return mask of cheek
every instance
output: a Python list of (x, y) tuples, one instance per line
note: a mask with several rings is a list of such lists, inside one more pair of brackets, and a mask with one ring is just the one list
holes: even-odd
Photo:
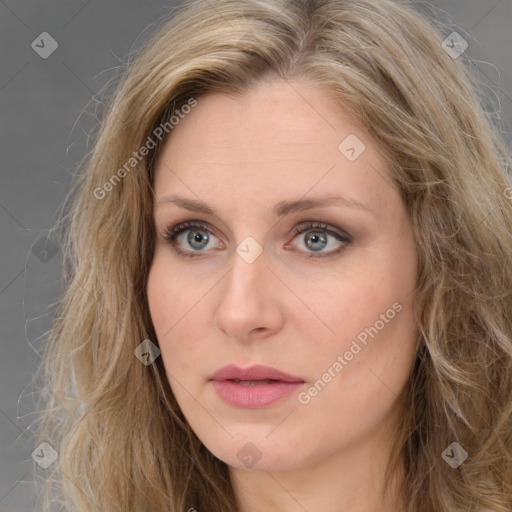
[(172, 375), (181, 381), (180, 375), (187, 378), (195, 373), (190, 370), (196, 369), (196, 375), (201, 353), (198, 341), (205, 338), (201, 335), (202, 323), (198, 319), (205, 318), (206, 313), (203, 308), (205, 303), (203, 299), (209, 288), (198, 285), (191, 285), (191, 281), (178, 273), (168, 271), (169, 266), (164, 258), (156, 256), (149, 274), (147, 286), (147, 294), (150, 314), (159, 344), (164, 365), (172, 384)]
[[(313, 329), (308, 330), (303, 341), (315, 340), (314, 349), (308, 351), (311, 381), (315, 383), (320, 379), (317, 387), (323, 396), (317, 403), (331, 400), (344, 402), (345, 409), (352, 411), (371, 406), (381, 399), (384, 392), (399, 394), (408, 377), (414, 358), (417, 331), (414, 318), (413, 305), (416, 276), (415, 252), (412, 245), (397, 258), (396, 251), (381, 251), (372, 258), (352, 264), (349, 272), (342, 273), (323, 287), (324, 293), (317, 296), (317, 310), (323, 322), (329, 326), (330, 332), (323, 328), (324, 335), (315, 334)], [(311, 390), (314, 397), (317, 391)]]
[(383, 259), (373, 261), (366, 260), (350, 267), (350, 272), (342, 272), (336, 277), (321, 284), (322, 292), (315, 296), (310, 293), (308, 302), (321, 320), (330, 330), (325, 329), (324, 346), (330, 346), (337, 350), (348, 350), (353, 339), (358, 338), (363, 344), (375, 336), (394, 338), (401, 331), (409, 331), (414, 322), (413, 313), (413, 304), (416, 274), (416, 266), (409, 261), (403, 265), (399, 262), (387, 262)]
[(172, 328), (173, 322), (173, 318), (176, 312), (176, 305), (180, 303), (177, 300), (178, 294), (175, 286), (171, 288), (170, 278), (164, 271), (164, 267), (160, 262), (156, 258), (151, 267), (148, 278), (147, 287), (147, 297), (151, 317), (157, 336), (160, 338), (163, 332)]
[[(185, 272), (169, 271), (172, 267), (165, 257), (155, 257), (148, 279), (147, 291), (150, 313), (159, 345), (167, 379), (173, 394), (180, 408), (193, 430), (203, 439), (215, 428), (210, 424), (211, 418), (216, 416), (215, 411), (208, 412), (208, 402), (203, 395), (210, 369), (206, 365), (212, 361), (214, 353), (209, 352), (211, 343), (212, 329), (208, 324), (207, 295), (212, 285), (204, 280), (190, 279), (190, 275)], [(205, 425), (209, 426), (205, 433)]]
[(411, 288), (399, 286), (399, 279), (389, 273), (381, 273), (379, 285), (372, 279), (347, 280), (332, 289), (332, 295), (323, 299), (326, 305), (324, 310), (325, 320), (336, 334), (325, 336), (314, 336), (311, 330), (304, 339), (306, 349), (308, 336), (313, 342), (307, 350), (308, 372), (308, 386), (299, 397), (301, 420), (308, 423), (308, 430), (321, 432), (331, 447), (357, 441), (357, 436), (370, 432), (389, 414), (407, 382), (414, 360), (416, 332), (412, 306)]

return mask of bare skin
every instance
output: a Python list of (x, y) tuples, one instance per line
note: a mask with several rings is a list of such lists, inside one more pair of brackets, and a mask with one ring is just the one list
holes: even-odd
[[(241, 512), (288, 511), (397, 512), (403, 504), (394, 494), (383, 495), (383, 478), (392, 436), (403, 413), (403, 401), (398, 398), (405, 389), (414, 360), (416, 332), (412, 309), (417, 275), (417, 253), (405, 205), (390, 176), (375, 142), (321, 89), (302, 82), (273, 81), (257, 84), (236, 98), (216, 93), (198, 98), (198, 105), (173, 130), (157, 162), (154, 185), (157, 244), (148, 282), (150, 310), (171, 388), (191, 427), (207, 448), (228, 465)], [(305, 381), (294, 394), (262, 408), (234, 407), (221, 399), (209, 380), (213, 372), (232, 362), (243, 368), (260, 363), (300, 377)], [(273, 208), (280, 202), (329, 196), (349, 198), (344, 204), (321, 204), (311, 209), (273, 216)], [(165, 199), (170, 194), (209, 204), (216, 214), (188, 210)], [(164, 238), (167, 229), (183, 221), (197, 221), (207, 225), (185, 229), (172, 243)], [(256, 464), (249, 466), (238, 454), (250, 442), (255, 448)], [(259, 245), (262, 252), (250, 264), (236, 251), (238, 245), (254, 255)], [(305, 226), (302, 233), (293, 233), (293, 227), (303, 227), (308, 221), (325, 223), (325, 229)], [(350, 144), (337, 148), (352, 133), (365, 145), (364, 151), (349, 138)], [(176, 252), (176, 247), (197, 257), (186, 258)], [(208, 239), (204, 247), (196, 241)]]

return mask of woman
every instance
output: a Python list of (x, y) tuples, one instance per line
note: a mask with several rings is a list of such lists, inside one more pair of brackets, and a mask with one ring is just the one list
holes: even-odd
[(125, 73), (85, 168), (70, 195), (62, 218), (65, 291), (41, 368), (48, 405), (39, 438), (56, 448), (55, 476), (47, 475), (48, 497), (55, 482), (69, 510), (210, 511), (302, 510), (385, 511), (509, 511), (512, 506), (512, 201), (506, 171), (511, 155), (481, 109), (479, 95), (459, 57), (465, 46), (455, 35), (448, 42), (409, 5), (389, 0), (328, 1), (224, 0), (187, 3), (147, 44)]

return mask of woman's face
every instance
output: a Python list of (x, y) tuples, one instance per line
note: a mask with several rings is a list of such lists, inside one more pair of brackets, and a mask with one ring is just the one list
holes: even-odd
[[(155, 225), (159, 236), (148, 280), (148, 296), (150, 311), (170, 386), (191, 427), (210, 452), (234, 468), (279, 471), (305, 468), (361, 445), (388, 439), (402, 411), (399, 396), (408, 379), (414, 359), (416, 333), (412, 309), (417, 271), (417, 253), (404, 204), (373, 141), (323, 90), (301, 82), (274, 81), (257, 84), (236, 99), (217, 93), (199, 97), (197, 106), (175, 126), (158, 159), (155, 172)], [(244, 369), (261, 364), (293, 376), (288, 384), (272, 373), (218, 375), (217, 380), (210, 380), (226, 364)], [(165, 239), (168, 231), (187, 221), (172, 242)], [(262, 381), (274, 377), (278, 382)]]

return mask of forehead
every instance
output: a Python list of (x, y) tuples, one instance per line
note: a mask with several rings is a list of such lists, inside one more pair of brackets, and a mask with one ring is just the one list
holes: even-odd
[[(306, 194), (343, 193), (362, 201), (379, 202), (380, 190), (391, 181), (385, 167), (384, 161), (375, 143), (359, 122), (340, 105), (326, 89), (301, 82), (272, 81), (259, 83), (236, 96), (219, 93), (212, 93), (199, 97), (197, 106), (174, 127), (157, 160), (154, 185), (156, 197), (172, 193), (186, 193), (190, 198), (192, 190), (197, 196), (210, 198), (230, 196), (232, 202), (270, 202), (274, 204), (284, 199), (300, 197)], [(348, 159), (345, 152), (352, 145), (358, 156), (355, 160)]]

